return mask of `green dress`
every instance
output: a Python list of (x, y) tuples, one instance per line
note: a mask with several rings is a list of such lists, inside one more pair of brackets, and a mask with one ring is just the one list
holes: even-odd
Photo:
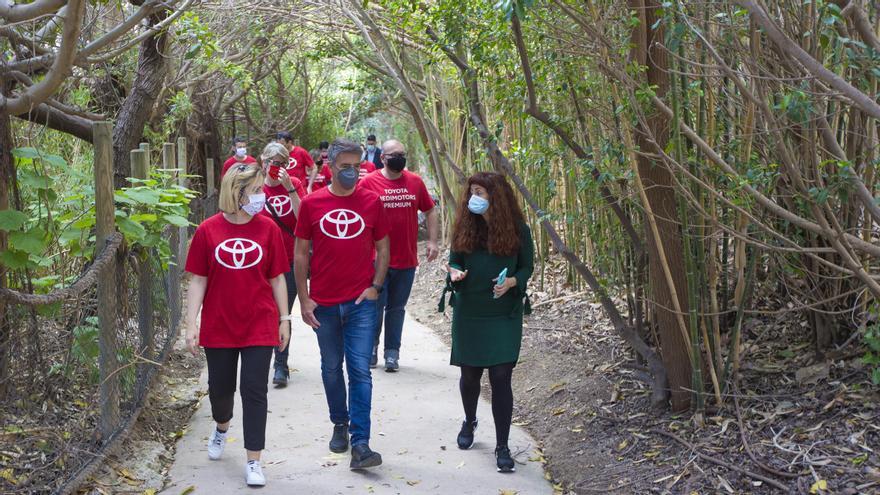
[[(469, 271), (465, 279), (454, 283), (447, 276), (447, 285), (443, 292), (438, 309), (443, 312), (446, 292), (453, 292), (448, 301), (453, 310), (451, 364), (458, 366), (465, 365), (479, 367), (518, 362), (522, 336), (523, 312), (530, 312), (526, 291), (527, 283), (533, 271), (534, 248), (530, 230), (524, 223), (520, 228), (521, 242), (519, 252), (512, 256), (496, 256), (483, 249), (469, 253), (450, 251), (449, 262), (450, 267)], [(516, 278), (518, 284), (498, 299), (493, 298), (493, 281), (505, 267), (508, 275)]]

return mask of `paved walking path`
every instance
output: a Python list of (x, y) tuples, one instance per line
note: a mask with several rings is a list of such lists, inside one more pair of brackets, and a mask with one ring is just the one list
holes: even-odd
[[(514, 427), (511, 433), (510, 446), (518, 461), (516, 474), (496, 473), (494, 455), (494, 431), (490, 405), (482, 398), (478, 412), (480, 423), (474, 448), (464, 452), (457, 448), (455, 439), (463, 416), (458, 389), (458, 369), (449, 365), (449, 349), (427, 327), (407, 318), (405, 329), (400, 373), (387, 373), (380, 367), (373, 371), (372, 448), (383, 455), (383, 465), (368, 471), (350, 471), (348, 454), (332, 454), (327, 447), (331, 430), (321, 379), (318, 346), (313, 333), (300, 321), (294, 322), (291, 352), (292, 364), (291, 384), (285, 389), (269, 388), (269, 411), (266, 449), (262, 456), (267, 485), (261, 492), (283, 494), (417, 494), (532, 495), (553, 493), (552, 486), (545, 480), (541, 464), (532, 460), (536, 443), (523, 429)], [(186, 433), (178, 443), (175, 461), (170, 471), (172, 483), (163, 493), (178, 495), (184, 493), (219, 495), (249, 491), (244, 482), (244, 463), (239, 396), (224, 457), (218, 461), (208, 461), (205, 445), (212, 426), (209, 401), (206, 396), (194, 415)], [(207, 389), (207, 375), (203, 372), (201, 383)]]

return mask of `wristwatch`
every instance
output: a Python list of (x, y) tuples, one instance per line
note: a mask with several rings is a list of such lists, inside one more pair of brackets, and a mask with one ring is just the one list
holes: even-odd
[(288, 189), (287, 192), (289, 194), (294, 193), (297, 191), (294, 189)]
[(371, 286), (373, 288), (377, 291), (378, 294), (381, 294), (383, 291), (383, 286), (378, 284), (373, 283)]

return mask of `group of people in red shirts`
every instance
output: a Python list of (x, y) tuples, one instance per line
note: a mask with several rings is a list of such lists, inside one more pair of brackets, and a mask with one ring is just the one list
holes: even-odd
[(280, 132), (256, 159), (247, 154), (246, 141), (235, 138), (233, 155), (223, 166), (219, 200), (220, 213), (205, 220), (194, 233), (185, 267), (191, 277), (187, 298), (187, 346), (195, 355), (202, 346), (207, 358), (210, 402), (216, 426), (208, 441), (209, 459), (221, 458), (232, 414), (239, 358), (241, 362), (239, 383), (243, 412), (244, 446), (247, 452), (246, 483), (252, 486), (266, 485), (259, 458), (265, 444), (269, 368), (274, 354), (273, 384), (286, 387), (289, 377), (290, 308), (298, 295), (303, 321), (314, 329), (321, 355), (321, 372), (332, 428), (329, 450), (340, 453), (351, 449), (351, 469), (361, 469), (381, 465), (381, 455), (369, 448), (372, 383), (370, 368), (378, 364), (379, 338), (383, 327), (385, 371), (396, 372), (399, 368), (401, 338), (406, 305), (418, 263), (417, 244), (419, 211), (426, 215), (428, 235), (426, 254), (428, 261), (438, 257), (439, 220), (433, 200), (420, 176), (406, 170), (407, 154), (402, 143), (391, 139), (377, 149), (374, 136), (369, 136), (366, 148), (346, 138), (323, 144), (314, 155), (294, 143), (291, 133)]

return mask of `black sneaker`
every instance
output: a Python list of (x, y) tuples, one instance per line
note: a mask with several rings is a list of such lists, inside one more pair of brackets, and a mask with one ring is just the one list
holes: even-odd
[(470, 449), (474, 443), (474, 434), (479, 422), (475, 419), (473, 422), (463, 421), (460, 432), (458, 433), (457, 442), (459, 448), (463, 450)]
[(399, 370), (399, 350), (390, 350), (386, 349), (384, 353), (385, 363), (385, 372), (395, 372)]
[(497, 467), (497, 471), (503, 473), (510, 473), (516, 471), (515, 463), (511, 456), (510, 448), (506, 447), (497, 447), (495, 450), (496, 461)]
[(379, 466), (382, 464), (382, 459), (380, 454), (371, 450), (368, 444), (359, 444), (352, 447), (350, 467), (352, 469), (361, 469)]
[(332, 438), (329, 443), (329, 449), (335, 453), (343, 453), (347, 451), (349, 446), (348, 437), (348, 424), (338, 424), (334, 425)]
[(370, 368), (374, 368), (377, 366), (378, 360), (378, 344), (377, 344), (372, 347), (372, 352), (370, 362)]
[(287, 386), (289, 378), (289, 371), (285, 368), (279, 368), (281, 367), (275, 369), (273, 380), (273, 384), (277, 386), (277, 388), (283, 388)]

